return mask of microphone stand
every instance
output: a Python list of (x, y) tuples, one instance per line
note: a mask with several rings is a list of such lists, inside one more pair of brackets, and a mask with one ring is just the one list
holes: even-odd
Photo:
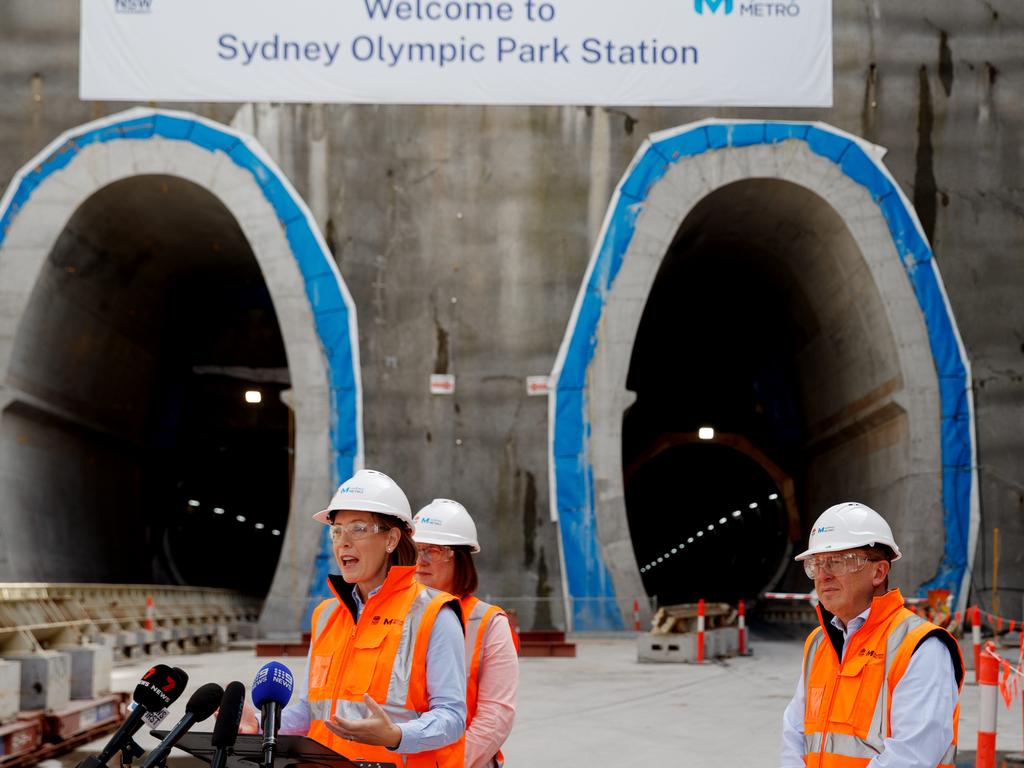
[(122, 748), (120, 752), (120, 764), (121, 768), (131, 768), (132, 762), (143, 755), (146, 750), (141, 747), (133, 738), (130, 738)]

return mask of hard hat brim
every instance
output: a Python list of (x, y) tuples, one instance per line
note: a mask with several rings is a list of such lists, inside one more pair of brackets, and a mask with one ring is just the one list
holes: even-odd
[(902, 556), (898, 548), (891, 544), (879, 541), (873, 542), (843, 542), (812, 547), (795, 556), (794, 560), (800, 562), (814, 555), (828, 552), (831, 553), (863, 548), (875, 544), (885, 546), (893, 552), (893, 556), (890, 562), (894, 562), (902, 558)]
[(418, 544), (434, 544), (444, 546), (468, 546), (473, 554), (481, 552), (480, 545), (467, 541), (462, 537), (450, 535), (437, 531), (426, 533), (413, 532), (413, 540)]
[(331, 514), (343, 511), (363, 511), (394, 518), (400, 521), (407, 530), (411, 533), (414, 529), (410, 521), (405, 520), (403, 516), (396, 514), (390, 506), (369, 500), (354, 500), (348, 501), (343, 505), (331, 506), (320, 511), (313, 515), (314, 520), (327, 525), (331, 525)]

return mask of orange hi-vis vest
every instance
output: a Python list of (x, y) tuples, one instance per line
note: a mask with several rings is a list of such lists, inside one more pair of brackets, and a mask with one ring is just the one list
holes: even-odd
[[(832, 616), (819, 605), (818, 614), (821, 625), (812, 632), (805, 643), (804, 662), (805, 698), (805, 763), (810, 768), (862, 768), (883, 751), (885, 739), (891, 736), (892, 693), (904, 674), (914, 652), (926, 638), (934, 636), (942, 640), (950, 651), (958, 687), (963, 687), (964, 665), (958, 642), (947, 631), (921, 618), (906, 608), (899, 590), (874, 598), (865, 624), (850, 637), (843, 660), (838, 659), (842, 649), (842, 635), (829, 623)], [(953, 739), (939, 765), (952, 768), (956, 754), (959, 707), (957, 703), (952, 722)]]
[[(479, 677), (483, 654), (483, 641), (490, 622), (497, 615), (508, 616), (500, 607), (486, 603), (472, 596), (466, 596), (460, 601), (465, 622), (467, 674), (467, 730), (475, 715), (479, 692)], [(500, 750), (494, 757), (498, 766), (504, 766), (504, 758)], [(518, 637), (512, 632), (513, 641), (518, 652), (519, 646)]]
[(333, 576), (329, 583), (336, 598), (322, 601), (313, 612), (308, 701), (311, 722), (308, 736), (349, 759), (368, 762), (396, 763), (407, 768), (464, 768), (464, 736), (454, 743), (436, 750), (405, 754), (336, 737), (324, 725), (335, 714), (347, 719), (364, 719), (370, 714), (362, 696), (368, 693), (396, 724), (413, 720), (429, 709), (426, 675), (426, 656), (433, 625), (441, 608), (451, 603), (459, 611), (456, 597), (425, 587), (414, 580), (415, 567), (391, 567), (380, 590), (368, 599), (357, 622), (350, 585)]

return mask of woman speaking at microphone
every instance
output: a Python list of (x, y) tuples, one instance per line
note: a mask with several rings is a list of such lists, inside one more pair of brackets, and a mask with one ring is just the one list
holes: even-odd
[(420, 584), (414, 579), (416, 555), (411, 509), (405, 494), (390, 477), (374, 470), (361, 470), (339, 487), (329, 506), (313, 518), (329, 526), (333, 552), (342, 574), (328, 576), (333, 598), (321, 602), (313, 612), (307, 693), (282, 711), (281, 734), (305, 734), (353, 761), (400, 763), (407, 768), (462, 768), (466, 709), (466, 679), (464, 639), (456, 598)]
[(467, 727), (465, 739), (465, 768), (487, 768), (504, 765), (500, 749), (510, 733), (514, 719), (518, 679), (518, 661), (517, 642), (506, 614), (499, 608), (478, 600), (473, 594), (478, 586), (478, 578), (472, 554), (480, 551), (475, 523), (463, 505), (447, 499), (437, 499), (418, 512), (414, 519), (417, 554), (416, 579), (425, 585), (459, 597), (466, 627), (467, 699)]

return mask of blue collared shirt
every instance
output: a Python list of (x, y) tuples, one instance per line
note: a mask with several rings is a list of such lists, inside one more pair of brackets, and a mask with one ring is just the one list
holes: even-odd
[[(944, 643), (936, 637), (930, 637), (923, 642), (913, 654), (904, 674), (893, 690), (891, 715), (892, 735), (884, 741), (883, 752), (869, 762), (868, 768), (935, 768), (953, 741), (952, 717), (960, 695), (950, 654)], [(804, 736), (805, 686), (802, 672), (794, 696), (784, 713), (780, 768), (804, 768)], [(866, 623), (870, 608), (850, 620), (848, 627), (835, 616), (831, 623), (843, 633), (843, 656), (850, 638)]]
[[(458, 618), (452, 610), (441, 610), (438, 615), (432, 629), (426, 656), (426, 674), (430, 708), (415, 720), (397, 724), (403, 735), (396, 752), (409, 754), (437, 749), (457, 741), (465, 730), (466, 712), (466, 674), (464, 633)], [(310, 725), (308, 698), (308, 682), (309, 656), (307, 656), (306, 675), (300, 696), (282, 711), (280, 734), (307, 735)], [(353, 587), (357, 621), (363, 610), (364, 605), (357, 588)], [(379, 591), (379, 587), (370, 593), (370, 598)]]

